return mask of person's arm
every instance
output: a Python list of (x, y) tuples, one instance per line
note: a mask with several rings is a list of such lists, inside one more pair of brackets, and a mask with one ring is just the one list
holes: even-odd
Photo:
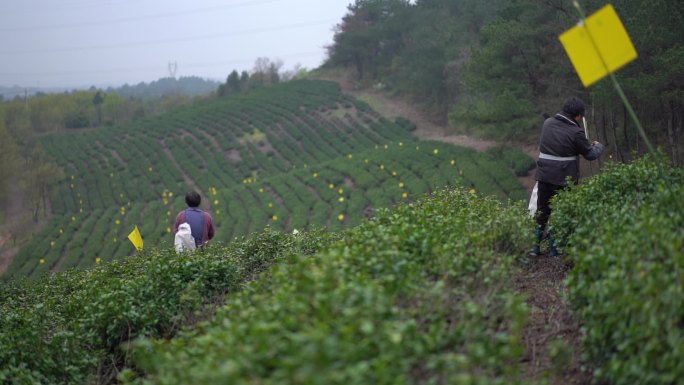
[(575, 142), (579, 152), (584, 158), (590, 161), (597, 159), (602, 153), (604, 149), (604, 145), (597, 141), (594, 141), (590, 144), (583, 132), (579, 131), (575, 136)]
[(587, 160), (594, 160), (598, 158), (602, 153), (604, 149), (604, 145), (597, 141), (594, 141), (590, 149), (587, 153), (583, 155)]
[(207, 240), (211, 240), (214, 236), (215, 232), (215, 228), (213, 222), (213, 220), (210, 214), (205, 212), (205, 217), (206, 215), (205, 221), (207, 224)]
[(178, 231), (178, 227), (181, 226), (179, 225), (185, 222), (185, 211), (181, 211), (177, 216), (173, 227), (173, 232), (175, 235)]

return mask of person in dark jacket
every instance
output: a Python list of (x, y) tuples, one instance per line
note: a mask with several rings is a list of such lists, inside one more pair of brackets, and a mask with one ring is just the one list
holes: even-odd
[(174, 224), (173, 231), (174, 235), (178, 232), (180, 224), (189, 223), (192, 235), (195, 240), (196, 247), (199, 247), (205, 244), (214, 237), (215, 230), (212, 217), (209, 213), (203, 211), (198, 208), (201, 202), (201, 197), (196, 191), (191, 191), (186, 194), (185, 199), (188, 208), (180, 212), (177, 216)]
[[(537, 182), (531, 196), (529, 208), (532, 215), (536, 215), (537, 228), (535, 233), (536, 243), (529, 254), (537, 257), (540, 253), (540, 244), (547, 226), (548, 220), (551, 213), (550, 199), (567, 186), (568, 181), (577, 185), (579, 178), (579, 155), (590, 161), (597, 159), (603, 152), (604, 146), (596, 141), (590, 143), (586, 137), (586, 133), (580, 124), (585, 115), (585, 106), (582, 100), (575, 98), (571, 98), (564, 103), (562, 112), (546, 119), (543, 124), (540, 142), (540, 150), (535, 178)], [(550, 243), (549, 256), (558, 256), (558, 251), (553, 236), (547, 231)]]

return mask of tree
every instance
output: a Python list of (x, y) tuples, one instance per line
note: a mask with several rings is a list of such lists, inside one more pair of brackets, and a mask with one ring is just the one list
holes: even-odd
[[(0, 105), (0, 182), (0, 202), (4, 202), (9, 188), (19, 171), (20, 159), (17, 144), (6, 128), (4, 121), (4, 109)], [(4, 211), (6, 205), (2, 204), (0, 207)]]
[(24, 196), (28, 198), (31, 206), (31, 211), (34, 222), (39, 221), (41, 210), (44, 218), (48, 215), (47, 211), (49, 198), (53, 188), (64, 176), (63, 172), (56, 164), (49, 160), (40, 148), (34, 147), (25, 158), (24, 188), (25, 192)]
[(342, 22), (335, 27), (334, 44), (327, 47), (329, 65), (353, 66), (356, 70), (357, 77), (360, 81), (368, 75), (372, 78), (378, 74), (378, 70), (384, 66), (388, 65), (401, 46), (401, 33), (404, 27), (403, 22), (407, 20), (411, 6), (410, 2), (406, 0), (356, 0), (355, 4), (348, 6), (349, 13), (343, 17)]
[(474, 52), (472, 58), (466, 67), (464, 77), (469, 97), (454, 108), (449, 117), (452, 125), (478, 130), (482, 136), (504, 139), (521, 139), (537, 132), (544, 112), (555, 113), (563, 98), (577, 85), (576, 77), (556, 37), (573, 21), (564, 19), (568, 16), (551, 5), (552, 1), (547, 2), (545, 6), (541, 6), (534, 0), (512, 0), (499, 12), (499, 18), (485, 25), (481, 31), (481, 45)]
[(102, 121), (102, 107), (103, 101), (104, 103), (105, 96), (102, 92), (98, 90), (95, 94), (93, 98), (93, 103), (95, 107), (97, 115), (97, 126), (101, 125)]
[[(684, 45), (681, 38), (682, 34), (681, 21), (684, 15), (680, 0), (660, 0), (648, 2), (639, 2), (631, 0), (617, 0), (614, 5), (635, 45), (639, 57), (618, 72), (617, 76), (621, 81), (623, 89), (634, 106), (651, 141), (661, 145), (666, 149), (675, 165), (681, 164), (681, 152), (684, 145), (684, 135), (682, 128), (684, 117)], [(643, 152), (645, 148), (631, 121), (624, 112), (624, 108), (614, 92), (607, 92), (602, 88), (609, 88), (605, 81), (592, 88), (592, 96), (599, 109), (609, 111), (613, 126), (608, 128), (608, 132), (617, 128), (620, 132), (614, 134), (616, 140), (624, 149), (626, 158), (632, 150)], [(602, 5), (596, 4), (595, 9)]]
[(250, 78), (250, 76), (248, 72), (246, 71), (242, 71), (240, 75), (240, 89), (243, 90), (247, 90)]
[(283, 64), (281, 60), (272, 61), (268, 58), (264, 57), (259, 57), (256, 61), (248, 82), (250, 90), (279, 83), (280, 79), (279, 71)]
[(241, 87), (239, 73), (235, 70), (233, 70), (229, 75), (226, 82), (226, 86), (227, 88), (228, 94), (237, 93), (241, 91)]

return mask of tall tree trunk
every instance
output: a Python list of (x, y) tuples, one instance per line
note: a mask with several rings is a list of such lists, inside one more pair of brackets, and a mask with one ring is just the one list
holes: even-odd
[[(628, 155), (631, 160), (631, 148), (629, 143), (628, 124), (628, 120), (627, 111), (625, 107), (623, 105), (622, 109), (623, 115), (622, 119), (623, 127), (623, 135), (626, 148), (627, 152), (627, 157)], [(621, 161), (624, 162), (624, 159)]]
[(37, 223), (39, 218), (40, 206), (40, 202), (39, 200), (34, 203), (34, 204), (32, 212), (32, 218), (34, 223)]
[(624, 164), (625, 160), (620, 149), (620, 147), (617, 140), (617, 126), (615, 123), (614, 115), (614, 111), (610, 110), (609, 109), (610, 115), (610, 124), (611, 130), (613, 137), (613, 143), (615, 147), (615, 152), (620, 162)]
[[(607, 148), (610, 145), (606, 129), (607, 124), (606, 119), (606, 111), (605, 104), (603, 107), (602, 105), (601, 123), (602, 137), (603, 135), (604, 144)], [(599, 162), (599, 167), (602, 168), (602, 161), (600, 156), (598, 160)], [(598, 131), (598, 126), (597, 128), (597, 133)]]
[(41, 194), (43, 209), (43, 217), (47, 219), (47, 202), (48, 188), (46, 185), (42, 185), (44, 186), (41, 186)]
[(677, 125), (681, 126), (681, 121), (677, 122), (676, 115), (671, 101), (667, 106), (667, 126), (668, 142), (670, 149), (673, 166), (677, 166), (681, 163), (679, 161), (678, 130), (675, 126)]

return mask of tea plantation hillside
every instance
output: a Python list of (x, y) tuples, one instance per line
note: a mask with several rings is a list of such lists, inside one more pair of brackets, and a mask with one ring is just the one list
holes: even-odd
[(524, 191), (511, 170), (524, 155), (515, 152), (504, 160), (493, 155), (433, 142), (417, 142), (411, 135), (412, 123), (404, 118), (390, 121), (377, 114), (364, 103), (341, 94), (337, 83), (305, 80), (291, 82), (224, 99), (201, 102), (158, 118), (141, 120), (125, 126), (46, 136), (41, 143), (63, 168), (67, 177), (55, 189), (52, 202), (54, 215), (42, 232), (20, 251), (9, 269), (9, 275), (31, 276), (72, 267), (81, 267), (131, 254), (134, 250), (126, 238), (135, 225), (140, 228), (147, 248), (172, 241), (171, 226), (177, 211), (184, 207), (183, 194), (192, 188), (205, 197), (202, 207), (211, 211), (218, 227), (216, 241), (223, 242), (269, 227), (285, 231), (313, 226), (324, 226), (333, 230), (355, 225), (375, 209), (391, 206), (445, 186), (462, 185), (503, 199), (524, 199)]
[[(58, 273), (35, 280), (11, 281), (0, 286), (0, 382), (55, 384), (71, 383), (178, 384), (547, 384), (547, 379), (524, 376), (524, 328), (536, 310), (528, 307), (514, 280), (523, 263), (535, 263), (524, 257), (535, 226), (522, 205), (510, 205), (454, 187), (394, 208), (379, 210), (376, 217), (357, 226), (335, 232), (320, 230), (290, 234), (267, 229), (223, 246), (215, 244), (193, 255), (178, 255), (169, 248), (151, 249), (130, 257), (89, 268)], [(630, 165), (614, 165), (580, 186), (561, 193), (551, 219), (564, 245), (566, 262), (573, 264), (567, 284), (570, 302), (584, 326), (585, 365), (601, 384), (679, 384), (684, 376), (683, 274), (684, 216), (680, 199), (684, 192), (683, 169), (658, 169), (649, 158)], [(535, 353), (551, 356), (563, 371), (567, 348), (559, 339), (552, 350)]]

